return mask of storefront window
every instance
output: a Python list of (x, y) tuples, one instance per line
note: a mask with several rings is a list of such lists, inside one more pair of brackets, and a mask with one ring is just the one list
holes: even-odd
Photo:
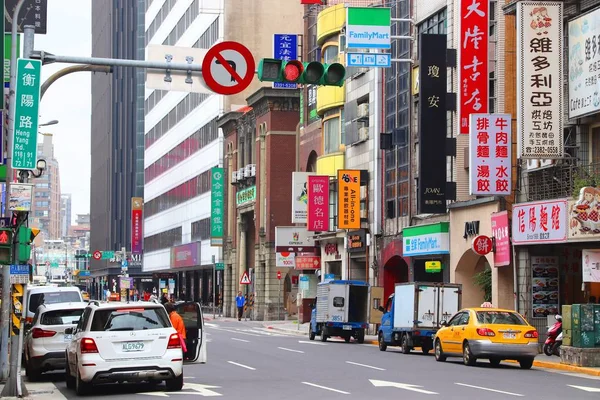
[(324, 154), (330, 154), (338, 151), (341, 143), (340, 122), (340, 118), (341, 117), (338, 116), (325, 120), (323, 124), (324, 148)]

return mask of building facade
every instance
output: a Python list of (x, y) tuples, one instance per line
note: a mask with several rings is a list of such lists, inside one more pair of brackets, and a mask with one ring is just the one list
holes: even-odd
[(71, 225), (72, 211), (71, 207), (72, 201), (72, 194), (61, 194), (61, 233), (62, 237), (67, 236), (69, 228)]
[[(132, 68), (114, 67), (112, 74), (92, 74), (91, 168), (91, 196), (90, 208), (91, 246), (93, 250), (112, 251), (131, 248), (131, 209), (132, 197), (143, 197), (143, 175), (138, 170), (143, 163), (143, 117), (139, 115), (143, 106), (143, 72)], [(123, 0), (111, 0), (107, 2), (93, 2), (92, 7), (92, 57), (99, 57), (127, 59), (143, 59), (144, 13), (146, 2), (142, 0), (127, 1)], [(92, 260), (90, 268), (93, 279), (93, 293), (97, 297), (120, 273), (120, 264), (109, 260)], [(129, 275), (134, 276), (141, 274), (141, 263), (129, 265)]]

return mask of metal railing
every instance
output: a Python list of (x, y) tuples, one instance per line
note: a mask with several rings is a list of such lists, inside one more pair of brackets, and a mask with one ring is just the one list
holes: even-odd
[(592, 163), (584, 165), (579, 165), (557, 164), (525, 172), (526, 177), (522, 177), (520, 189), (526, 196), (527, 201), (535, 201), (562, 198), (570, 198), (577, 197), (580, 189), (585, 186), (596, 186), (600, 185), (600, 163)]

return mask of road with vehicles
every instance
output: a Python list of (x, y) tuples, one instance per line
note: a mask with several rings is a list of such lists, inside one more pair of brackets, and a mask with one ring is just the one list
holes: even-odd
[[(401, 353), (400, 349), (391, 348), (381, 353), (376, 346), (371, 344), (346, 343), (341, 339), (332, 338), (323, 343), (318, 340), (311, 341), (306, 337), (265, 328), (261, 322), (218, 320), (207, 322), (208, 363), (184, 366), (185, 383), (182, 392), (167, 392), (162, 384), (154, 388), (146, 385), (114, 385), (95, 388), (93, 395), (85, 397), (92, 399), (139, 400), (157, 398), (177, 398), (219, 397), (235, 399), (330, 399), (360, 396), (364, 398), (392, 398), (423, 399), (427, 398), (456, 399), (483, 398), (487, 400), (520, 397), (539, 399), (597, 399), (600, 394), (600, 378), (535, 368), (523, 371), (515, 364), (504, 362), (496, 369), (486, 361), (478, 362), (476, 367), (463, 366), (461, 359), (450, 359), (445, 362), (436, 362), (432, 354), (424, 355), (416, 351), (407, 355)], [(52, 395), (52, 399), (77, 398), (74, 391), (67, 389), (60, 372), (41, 376), (41, 383), (51, 383), (59, 390)]]

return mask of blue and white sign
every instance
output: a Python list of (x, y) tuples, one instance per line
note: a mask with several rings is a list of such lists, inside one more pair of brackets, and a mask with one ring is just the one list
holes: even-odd
[(127, 260), (125, 258), (123, 261), (122, 259), (121, 266), (122, 270), (126, 270), (128, 268), (128, 264), (129, 265)]
[[(285, 61), (296, 60), (298, 57), (298, 36), (295, 34), (274, 34), (273, 39), (273, 47), (274, 51), (273, 55), (275, 59), (280, 59)], [(298, 85), (294, 83), (289, 83), (273, 82), (273, 88), (292, 89), (297, 89)]]
[(90, 271), (88, 270), (80, 270), (79, 275), (79, 277), (87, 277), (91, 275)]
[(10, 265), (10, 275), (29, 275), (29, 265)]
[(387, 68), (391, 67), (391, 54), (387, 53), (347, 53), (347, 66), (350, 67), (375, 68)]

